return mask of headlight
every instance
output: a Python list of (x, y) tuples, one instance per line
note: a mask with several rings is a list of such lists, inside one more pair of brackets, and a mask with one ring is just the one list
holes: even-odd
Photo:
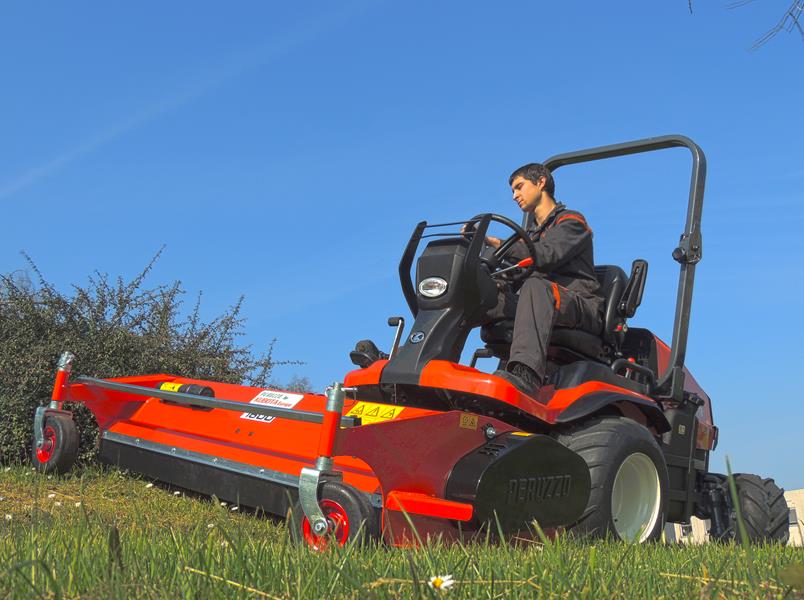
[(440, 277), (430, 277), (421, 281), (418, 287), (419, 293), (428, 298), (435, 298), (443, 295), (446, 291), (448, 286), (447, 281)]

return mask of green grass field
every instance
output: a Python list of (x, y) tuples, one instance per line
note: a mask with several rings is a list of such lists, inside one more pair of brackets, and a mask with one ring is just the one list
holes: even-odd
[[(790, 586), (801, 576), (804, 549), (789, 547), (710, 545), (691, 547), (656, 544), (636, 546), (619, 543), (583, 543), (559, 537), (547, 543), (434, 545), (412, 551), (378, 546), (337, 548), (321, 556), (292, 544), (283, 522), (270, 520), (212, 500), (188, 495), (130, 475), (93, 468), (65, 477), (43, 476), (21, 466), (0, 469), (0, 598), (332, 598), (438, 597), (473, 598), (757, 598), (801, 598), (803, 588)], [(456, 582), (447, 592), (432, 590), (427, 583), (431, 576), (451, 574)]]

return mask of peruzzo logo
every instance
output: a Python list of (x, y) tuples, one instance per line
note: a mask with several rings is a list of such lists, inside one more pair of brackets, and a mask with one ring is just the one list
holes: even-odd
[(514, 504), (538, 502), (550, 499), (565, 497), (569, 495), (571, 488), (571, 475), (558, 475), (556, 476), (548, 476), (512, 479), (508, 482), (507, 504)]
[[(263, 390), (248, 403), (264, 406), (287, 409), (293, 409), (303, 397), (303, 394), (295, 394), (272, 390)], [(268, 423), (272, 422), (276, 418), (273, 416), (253, 413), (251, 412), (243, 412), (240, 418)]]

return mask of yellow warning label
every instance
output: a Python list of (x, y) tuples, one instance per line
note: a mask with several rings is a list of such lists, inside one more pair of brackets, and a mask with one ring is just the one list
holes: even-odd
[(174, 382), (164, 382), (159, 387), (160, 390), (165, 391), (177, 392), (183, 384)]
[(477, 429), (478, 421), (478, 416), (474, 415), (466, 414), (461, 414), (459, 422), (459, 426), (462, 428), (470, 429), (474, 430)]
[(403, 411), (405, 407), (392, 406), (368, 402), (357, 402), (350, 410), (346, 416), (359, 417), (363, 425), (386, 421), (397, 418)]
[(534, 434), (518, 431), (510, 433), (512, 436), (529, 437), (533, 435)]

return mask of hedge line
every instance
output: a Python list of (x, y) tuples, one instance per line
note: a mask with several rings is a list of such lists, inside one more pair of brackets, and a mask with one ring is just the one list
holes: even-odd
[[(221, 315), (206, 321), (200, 317), (200, 293), (191, 311), (185, 310), (183, 304), (185, 294), (180, 281), (146, 288), (145, 280), (161, 252), (130, 282), (95, 271), (84, 285), (73, 285), (70, 293), (63, 293), (50, 284), (26, 255), (31, 270), (39, 282), (32, 284), (29, 277), (16, 274), (0, 275), (0, 464), (24, 460), (30, 452), (33, 412), (50, 396), (57, 359), (66, 349), (77, 355), (73, 372), (101, 378), (158, 372), (175, 373), (188, 377), (268, 387), (273, 367), (278, 364), (272, 357), (272, 341), (264, 354), (255, 354), (250, 346), (240, 343), (244, 325), (241, 315), (243, 297)], [(81, 433), (81, 460), (91, 459), (95, 452), (97, 429), (92, 416), (83, 406), (74, 406), (78, 428)], [(295, 378), (289, 387), (299, 390), (309, 388), (309, 380)]]

